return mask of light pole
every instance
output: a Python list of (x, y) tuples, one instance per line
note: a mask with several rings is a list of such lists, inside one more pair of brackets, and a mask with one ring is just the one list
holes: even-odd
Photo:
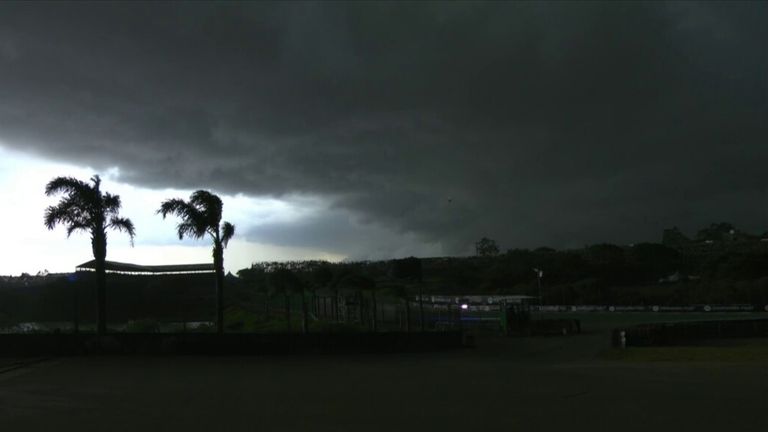
[(539, 303), (540, 307), (543, 303), (543, 300), (541, 284), (541, 279), (543, 276), (543, 270), (541, 270), (537, 268), (533, 268), (533, 270), (536, 274), (537, 278), (538, 291), (539, 295)]

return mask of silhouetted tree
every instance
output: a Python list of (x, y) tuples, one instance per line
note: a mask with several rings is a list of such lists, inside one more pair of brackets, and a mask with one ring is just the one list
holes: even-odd
[(271, 289), (267, 281), (266, 273), (263, 267), (254, 265), (253, 264), (250, 268), (242, 269), (237, 272), (238, 277), (241, 279), (247, 288), (260, 294), (264, 302), (263, 305), (264, 320), (268, 320), (270, 315), (269, 304)]
[(288, 268), (278, 267), (267, 274), (267, 279), (272, 291), (283, 294), (284, 304), (284, 313), (287, 331), (288, 329), (290, 332), (291, 324), (290, 291), (288, 279), (293, 276)]
[(484, 237), (476, 243), (476, 255), (483, 257), (495, 256), (499, 254), (499, 248), (497, 244), (494, 240)]
[(315, 313), (319, 313), (319, 306), (317, 300), (317, 291), (327, 289), (333, 281), (334, 275), (330, 265), (326, 263), (323, 263), (312, 270), (311, 279), (314, 298), (315, 309)]
[(45, 192), (47, 196), (59, 194), (64, 195), (56, 206), (49, 206), (45, 211), (44, 222), (47, 229), (52, 229), (59, 224), (66, 226), (68, 238), (75, 231), (85, 231), (90, 233), (95, 265), (97, 293), (97, 334), (102, 335), (106, 333), (106, 275), (105, 266), (107, 250), (107, 228), (125, 232), (130, 236), (132, 245), (135, 234), (135, 229), (131, 220), (119, 216), (121, 201), (119, 196), (108, 193), (104, 193), (100, 190), (101, 178), (95, 174), (91, 179), (91, 184), (72, 177), (56, 177), (46, 185)]
[[(364, 326), (364, 318), (363, 314), (364, 308), (364, 300), (363, 291), (373, 291), (376, 287), (375, 281), (371, 278), (363, 274), (357, 269), (349, 269), (341, 274), (337, 281), (336, 286), (341, 289), (354, 291), (358, 299), (358, 316), (360, 324)], [(374, 295), (374, 302), (375, 300), (375, 293)], [(374, 320), (375, 318), (375, 311), (374, 313)]]
[(680, 254), (677, 250), (660, 244), (650, 243), (640, 243), (634, 245), (630, 250), (630, 257), (634, 268), (634, 272), (633, 282), (640, 282), (649, 283), (657, 281), (661, 277), (667, 276), (679, 269), (681, 263)]
[[(418, 285), (419, 295), (420, 327), (421, 331), (425, 331), (425, 318), (423, 304), (423, 277), (421, 260), (415, 257), (410, 257), (393, 261), (393, 275), (395, 278), (416, 283)], [(408, 301), (406, 297), (406, 303)]]
[(204, 190), (198, 190), (192, 194), (188, 202), (177, 198), (164, 201), (157, 212), (165, 218), (169, 213), (177, 216), (182, 220), (177, 226), (177, 232), (180, 240), (185, 237), (200, 238), (209, 235), (213, 242), (213, 256), (216, 275), (217, 307), (217, 333), (223, 333), (224, 326), (223, 319), (224, 304), (223, 299), (224, 279), (223, 252), (235, 232), (235, 226), (228, 222), (221, 222), (223, 206), (221, 199), (216, 195)]
[(392, 295), (404, 301), (405, 307), (405, 331), (410, 333), (410, 303), (407, 289), (405, 285), (398, 284), (398, 285), (391, 286), (389, 290)]
[(672, 227), (674, 228), (664, 230), (662, 236), (662, 244), (669, 247), (679, 247), (684, 246), (691, 243), (691, 241), (688, 237), (683, 234), (677, 226)]
[(370, 292), (372, 301), (372, 331), (376, 332), (378, 327), (377, 302), (377, 298), (376, 296), (378, 288), (375, 281), (371, 279), (371, 283), (367, 289)]
[(712, 223), (709, 227), (699, 230), (696, 235), (696, 239), (699, 241), (710, 241), (719, 242), (731, 240), (737, 232), (735, 228), (732, 224), (725, 222), (719, 223)]

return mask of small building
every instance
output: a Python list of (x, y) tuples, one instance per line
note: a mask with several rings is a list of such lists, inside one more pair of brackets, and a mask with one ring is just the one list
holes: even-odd
[[(124, 321), (145, 318), (169, 321), (211, 321), (215, 315), (216, 287), (215, 269), (212, 263), (197, 264), (143, 265), (110, 261), (105, 261), (107, 314), (110, 320)], [(83, 291), (79, 301), (85, 307), (95, 302), (95, 298), (82, 298), (93, 296), (95, 291), (91, 288), (95, 285), (95, 259), (78, 265), (72, 279)]]
[[(523, 295), (424, 295), (424, 302), (435, 304), (456, 304), (458, 305), (465, 304), (469, 306), (486, 306), (504, 304), (515, 304), (529, 302), (538, 297)], [(418, 301), (418, 295), (415, 300)]]
[[(156, 265), (151, 266), (117, 262), (113, 261), (105, 261), (105, 269), (107, 273), (112, 273), (134, 275), (157, 275), (180, 274), (216, 273), (213, 263), (201, 264)], [(91, 260), (76, 266), (76, 272), (95, 271), (96, 260)]]

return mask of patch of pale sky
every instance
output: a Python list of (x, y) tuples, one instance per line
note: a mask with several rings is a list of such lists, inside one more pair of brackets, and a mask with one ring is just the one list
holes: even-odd
[[(34, 273), (44, 269), (54, 272), (70, 272), (79, 263), (92, 259), (89, 239), (86, 234), (74, 234), (67, 240), (63, 226), (50, 231), (43, 226), (43, 213), (46, 207), (57, 203), (58, 197), (47, 197), (44, 193), (45, 183), (57, 176), (72, 176), (86, 181), (94, 174), (94, 169), (59, 163), (4, 149), (0, 144), (0, 193), (3, 197), (3, 211), (0, 211), (0, 226), (11, 227), (4, 235), (5, 247), (0, 266), (0, 274)], [(187, 199), (191, 191), (168, 189), (151, 190), (121, 183), (119, 168), (113, 168), (103, 172), (103, 190), (120, 195), (123, 202), (121, 214), (132, 219), (137, 229), (135, 247), (131, 247), (128, 237), (120, 232), (110, 233), (108, 259), (143, 264), (163, 264), (207, 262), (212, 259), (209, 240), (179, 240), (175, 233), (176, 220), (172, 216), (165, 220), (155, 213), (162, 200), (175, 197)], [(322, 202), (311, 197), (297, 197), (296, 202), (271, 198), (253, 198), (242, 195), (230, 196), (223, 195), (225, 218), (235, 224), (240, 232), (261, 224), (292, 221), (307, 217), (323, 207)], [(235, 238), (230, 244), (225, 257), (226, 270), (234, 272), (257, 261), (311, 259), (341, 260), (345, 256), (308, 248), (279, 246), (256, 243)]]

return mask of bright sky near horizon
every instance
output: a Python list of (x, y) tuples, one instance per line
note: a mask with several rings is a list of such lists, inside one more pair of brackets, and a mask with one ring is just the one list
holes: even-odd
[[(55, 162), (0, 147), (0, 192), (3, 198), (3, 209), (0, 213), (0, 226), (5, 226), (3, 254), (0, 264), (0, 275), (16, 275), (26, 272), (32, 274), (42, 270), (53, 272), (70, 272), (78, 264), (92, 259), (89, 236), (82, 233), (75, 233), (68, 240), (64, 228), (60, 226), (50, 232), (43, 226), (43, 213), (46, 207), (58, 202), (59, 197), (47, 197), (44, 193), (45, 184), (56, 176), (73, 176), (87, 181), (94, 173), (94, 169)], [(137, 229), (135, 245), (131, 247), (128, 236), (119, 232), (109, 232), (107, 260), (151, 265), (207, 262), (211, 260), (210, 240), (179, 240), (175, 232), (176, 219), (171, 217), (165, 220), (155, 213), (162, 200), (175, 197), (187, 199), (192, 191), (171, 189), (155, 190), (135, 187), (118, 181), (119, 169), (112, 169), (102, 174), (104, 190), (121, 196), (123, 204), (121, 214), (132, 219)], [(221, 195), (224, 202), (224, 219), (235, 224), (237, 231), (242, 232), (264, 223), (287, 222), (298, 220), (315, 212), (319, 204), (310, 200), (283, 201), (276, 199), (260, 199), (237, 196)], [(253, 242), (236, 235), (225, 252), (225, 269), (233, 273), (257, 261), (303, 259), (342, 260), (345, 256), (310, 248), (280, 246)]]

